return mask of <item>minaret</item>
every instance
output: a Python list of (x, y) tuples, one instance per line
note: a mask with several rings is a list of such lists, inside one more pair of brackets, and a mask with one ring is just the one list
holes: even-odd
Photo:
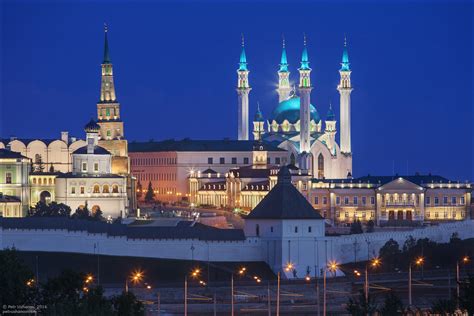
[(325, 127), (325, 134), (327, 134), (328, 138), (327, 146), (330, 151), (332, 155), (335, 155), (335, 145), (336, 125), (336, 121), (334, 113), (332, 107), (331, 102), (326, 116)]
[(257, 103), (257, 110), (254, 117), (253, 126), (253, 132), (254, 140), (258, 141), (262, 141), (262, 136), (264, 132), (264, 120), (259, 105), (259, 103)]
[(279, 81), (277, 90), (279, 95), (279, 102), (286, 101), (289, 97), (291, 89), (289, 81), (289, 77), (290, 73), (288, 69), (287, 55), (286, 53), (285, 40), (283, 36), (283, 43), (282, 52), (279, 71), (278, 72)]
[(100, 95), (100, 100), (97, 105), (98, 115), (98, 123), (101, 127), (100, 134), (100, 140), (108, 140), (123, 139), (124, 134), (123, 131), (123, 123), (120, 118), (120, 105), (117, 101), (115, 92), (113, 76), (113, 66), (111, 62), (108, 43), (108, 27), (106, 24), (104, 27), (105, 38), (104, 49), (104, 58), (101, 66), (102, 70), (101, 88)]
[(299, 69), (300, 77), (299, 85), (300, 97), (300, 153), (304, 152), (309, 153), (311, 145), (310, 140), (310, 94), (312, 89), (311, 84), (310, 77), (311, 69), (309, 65), (308, 55), (306, 43), (306, 35), (304, 38), (304, 47), (302, 55), (301, 65)]
[(240, 57), (239, 68), (237, 71), (238, 75), (237, 94), (238, 92), (238, 140), (249, 140), (249, 124), (248, 120), (249, 98), (249, 93), (251, 89), (249, 85), (248, 78), (249, 70), (248, 72), (244, 43), (244, 38), (242, 34), (242, 49)]
[(350, 96), (353, 89), (352, 89), (350, 77), (351, 73), (349, 60), (348, 55), (346, 37), (344, 43), (344, 47), (341, 65), (341, 69), (339, 70), (340, 76), (340, 82), (337, 88), (340, 94), (340, 131), (341, 129), (340, 144), (341, 152), (347, 155), (351, 155), (351, 117), (350, 119), (351, 103)]

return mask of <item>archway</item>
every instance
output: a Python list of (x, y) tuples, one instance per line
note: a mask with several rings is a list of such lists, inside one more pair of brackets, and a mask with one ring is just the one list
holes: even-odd
[(47, 191), (42, 191), (40, 194), (40, 200), (42, 203), (49, 204), (51, 201), (51, 193)]

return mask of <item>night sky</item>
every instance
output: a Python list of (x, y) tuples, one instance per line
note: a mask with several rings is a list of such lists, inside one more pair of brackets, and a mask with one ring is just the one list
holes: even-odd
[(95, 117), (100, 85), (100, 66), (103, 56), (103, 22), (109, 23), (109, 41), (115, 77), (115, 84), (128, 141), (192, 137), (196, 139), (237, 138), (237, 120), (236, 70), (240, 52), (240, 34), (244, 32), (251, 86), (250, 111), (252, 118), (258, 100), (266, 119), (277, 104), (276, 84), (282, 33), (286, 39), (292, 81), (297, 82), (297, 72), (303, 44), (303, 33), (307, 34), (313, 86), (312, 101), (323, 118), (331, 101), (339, 118), (339, 98), (337, 89), (344, 34), (347, 34), (352, 72), (352, 142), (355, 176), (422, 172), (439, 174), (455, 180), (474, 180), (473, 99), (473, 6), (468, 2), (405, 2), (401, 5), (338, 1), (334, 4), (302, 2), (233, 2), (226, 4), (215, 2), (136, 3), (103, 1), (62, 3), (34, 1), (2, 1), (1, 18), (0, 137), (58, 138), (61, 130), (67, 130), (73, 135), (84, 137), (83, 126), (91, 117)]

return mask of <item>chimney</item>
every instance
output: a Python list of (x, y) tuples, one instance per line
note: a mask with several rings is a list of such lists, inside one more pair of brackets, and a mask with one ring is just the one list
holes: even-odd
[(65, 142), (68, 146), (69, 142), (69, 138), (68, 131), (62, 131), (61, 134), (61, 140)]

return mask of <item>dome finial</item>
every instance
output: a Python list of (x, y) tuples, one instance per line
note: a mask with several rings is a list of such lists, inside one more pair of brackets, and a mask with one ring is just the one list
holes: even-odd
[(106, 22), (104, 22), (104, 32), (107, 33), (108, 31), (108, 26)]
[(104, 22), (104, 32), (105, 36), (104, 43), (104, 55), (103, 64), (109, 64), (111, 63), (109, 50), (108, 41), (108, 35), (107, 37), (108, 31), (108, 26), (106, 22)]
[(307, 44), (307, 40), (305, 32), (303, 35), (304, 35), (304, 46), (308, 45)]
[(347, 38), (345, 34), (344, 35), (344, 44), (342, 60), (341, 65), (341, 71), (348, 71), (350, 70), (350, 66), (348, 54), (347, 43)]
[(282, 35), (282, 45), (283, 49), (286, 47), (285, 42), (285, 38), (283, 32)]
[(241, 34), (241, 43), (242, 47), (245, 47), (245, 40), (243, 32)]

